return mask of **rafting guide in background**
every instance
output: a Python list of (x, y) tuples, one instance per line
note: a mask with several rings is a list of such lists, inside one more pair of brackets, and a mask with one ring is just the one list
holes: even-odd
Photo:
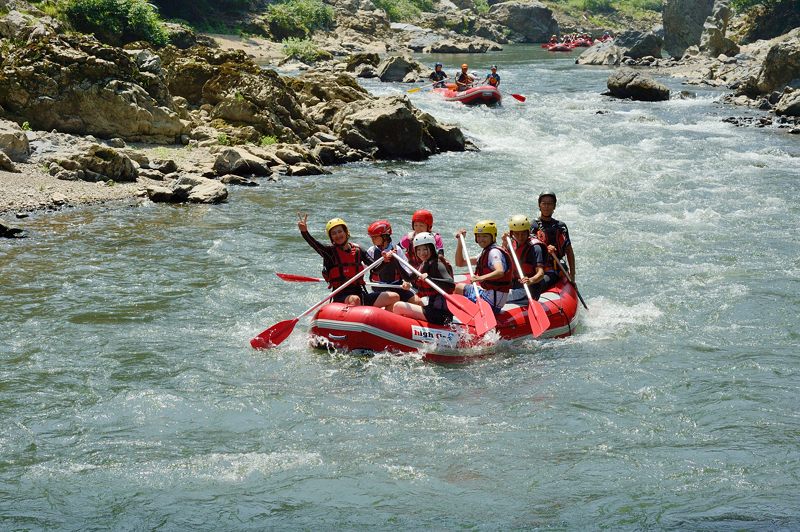
[(444, 80), (449, 79), (449, 77), (442, 69), (443, 65), (439, 62), (435, 63), (434, 71), (429, 75), (429, 79), (433, 82), (433, 88), (440, 88), (445, 86)]
[[(475, 225), (473, 230), (475, 241), (483, 250), (477, 258), (470, 258), (471, 262), (476, 265), (475, 275), (471, 279), (470, 284), (460, 283), (456, 285), (455, 293), (466, 297), (473, 302), (477, 302), (476, 288), (473, 283), (479, 283), (481, 287), (480, 296), (490, 304), (494, 313), (499, 313), (506, 302), (512, 285), (512, 260), (507, 250), (497, 245), (497, 228), (495, 222), (491, 220), (481, 220)], [(455, 262), (458, 267), (463, 267), (468, 264), (461, 245), (456, 249)], [(466, 233), (466, 229), (461, 229), (455, 235), (457, 240)]]
[[(340, 218), (333, 218), (326, 223), (326, 232), (332, 245), (323, 244), (317, 241), (308, 231), (307, 222), (308, 214), (298, 213), (298, 227), (304, 239), (323, 259), (323, 277), (333, 291), (364, 270), (364, 266), (369, 264), (366, 253), (357, 244), (350, 242), (350, 233), (346, 222)], [(394, 292), (366, 292), (363, 277), (333, 297), (333, 301), (353, 305), (362, 305), (382, 307), (391, 310), (392, 305), (400, 300), (400, 296)]]
[(485, 77), (484, 83), (492, 86), (498, 88), (500, 84), (500, 77), (497, 73), (497, 65), (492, 65), (490, 70), (492, 71)]
[(403, 259), (408, 260), (402, 247), (393, 243), (391, 238), (392, 228), (389, 221), (383, 219), (373, 222), (368, 228), (368, 232), (373, 244), (367, 251), (367, 261), (371, 264), (383, 257), (384, 263), (375, 268), (371, 273), (370, 278), (372, 282), (384, 284), (396, 285), (398, 288), (378, 287), (372, 287), (374, 293), (392, 292), (397, 293), (401, 302), (420, 303), (419, 298), (407, 287), (403, 289), (404, 281), (412, 279), (411, 274), (398, 261), (392, 260), (392, 251)]
[[(575, 280), (575, 259), (568, 231), (566, 224), (552, 217), (557, 203), (556, 193), (550, 192), (542, 192), (538, 198), (538, 204), (540, 211), (540, 216), (536, 221), (538, 230), (537, 238), (547, 246), (547, 251), (551, 256), (556, 255), (551, 261), (555, 270), (557, 270), (556, 260), (561, 261), (566, 257), (569, 272), (573, 280)], [(546, 272), (545, 282), (550, 282), (549, 276), (552, 272)], [(558, 276), (554, 271), (552, 275)]]
[(461, 92), (471, 87), (474, 82), (474, 77), (469, 74), (468, 69), (468, 64), (461, 64), (461, 71), (456, 78), (457, 91)]

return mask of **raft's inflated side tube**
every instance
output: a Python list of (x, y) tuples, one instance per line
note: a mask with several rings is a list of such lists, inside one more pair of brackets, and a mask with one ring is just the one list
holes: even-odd
[(442, 88), (434, 89), (434, 91), (442, 95), (446, 101), (457, 101), (469, 105), (483, 104), (490, 105), (500, 103), (502, 99), (502, 93), (495, 87), (488, 85), (473, 87), (457, 93), (455, 84), (448, 84), (446, 88)]
[[(461, 363), (485, 356), (480, 350), (470, 349), (464, 350), (464, 328), (457, 324), (451, 327), (436, 325), (398, 315), (376, 307), (358, 306), (353, 307), (340, 303), (331, 303), (322, 307), (316, 314), (311, 323), (312, 344), (316, 347), (329, 347), (352, 352), (383, 352), (407, 353), (423, 350), (428, 361), (448, 363)], [(544, 307), (550, 320), (550, 325), (541, 338), (567, 337), (573, 333), (578, 306), (576, 294), (572, 286), (563, 281), (541, 296), (538, 303)], [(511, 340), (532, 336), (527, 316), (527, 304), (509, 303), (497, 317), (497, 329), (502, 339)]]

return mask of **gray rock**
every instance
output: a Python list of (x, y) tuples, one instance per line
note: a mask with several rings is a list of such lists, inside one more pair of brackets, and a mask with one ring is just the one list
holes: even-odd
[(787, 34), (788, 39), (773, 45), (769, 50), (757, 78), (757, 87), (760, 93), (765, 94), (775, 90), (781, 90), (787, 85), (800, 78), (800, 27)]
[(614, 40), (614, 44), (619, 47), (624, 49), (624, 56), (630, 57), (634, 59), (640, 59), (648, 56), (661, 57), (663, 40), (655, 34), (651, 32), (625, 31), (618, 35)]
[(620, 64), (625, 50), (615, 45), (613, 41), (607, 41), (598, 43), (586, 49), (576, 60), (576, 64), (589, 65), (601, 65), (612, 66)]
[(739, 48), (737, 44), (726, 36), (727, 29), (729, 20), (731, 16), (731, 10), (729, 6), (729, 0), (716, 0), (711, 14), (706, 20), (704, 24), (699, 47), (700, 51), (711, 57), (716, 57), (722, 54), (729, 56), (734, 56), (739, 53)]
[(138, 173), (139, 177), (146, 178), (157, 181), (163, 181), (165, 177), (163, 173), (157, 170), (147, 169), (139, 169)]
[(665, 86), (639, 73), (629, 69), (621, 69), (611, 74), (607, 82), (607, 86), (612, 96), (619, 98), (628, 98), (641, 101), (658, 101), (669, 100), (670, 94), (669, 89)]
[(25, 238), (24, 232), (22, 229), (10, 227), (0, 222), (0, 238)]
[(712, 12), (714, 0), (667, 0), (662, 13), (662, 17), (664, 29), (664, 49), (673, 57), (679, 58), (683, 56), (687, 48), (693, 45), (699, 45), (704, 23), (706, 19)]
[(240, 175), (259, 175), (266, 176), (272, 173), (269, 167), (269, 163), (264, 159), (253, 155), (244, 149), (236, 147), (224, 148), (216, 159), (213, 167), (217, 175), (235, 174)]
[(551, 35), (559, 33), (559, 26), (550, 9), (540, 2), (536, 1), (525, 1), (514, 0), (495, 4), (490, 8), (489, 17), (518, 35), (526, 42), (546, 42)]
[(177, 171), (178, 167), (175, 161), (171, 159), (153, 159), (149, 164), (149, 168), (157, 171), (163, 174), (169, 174)]
[(191, 185), (187, 198), (187, 201), (194, 203), (214, 204), (222, 202), (226, 200), (228, 195), (228, 191), (226, 186), (220, 182), (199, 176), (195, 176), (185, 175), (178, 179), (174, 185), (174, 189), (179, 189), (184, 186)]
[(250, 180), (244, 177), (233, 174), (228, 174), (221, 177), (220, 180), (221, 183), (226, 184), (242, 186), (258, 186), (257, 182)]
[(16, 123), (8, 120), (0, 119), (0, 150), (12, 160), (18, 162), (25, 162), (28, 158), (30, 151), (29, 142), (25, 133)]
[(18, 173), (19, 171), (10, 158), (4, 151), (0, 151), (0, 170), (9, 172), (13, 172)]
[(146, 192), (149, 199), (154, 202), (172, 202), (173, 200), (174, 193), (172, 188), (161, 186), (150, 185), (146, 188)]
[(303, 176), (316, 175), (331, 174), (321, 167), (317, 165), (309, 163), (299, 163), (294, 165), (289, 166), (287, 174), (293, 176)]
[(780, 116), (800, 116), (800, 90), (795, 90), (790, 92), (784, 93), (775, 108), (776, 114)]
[(405, 77), (411, 73), (419, 75), (424, 71), (424, 66), (415, 60), (409, 57), (399, 56), (390, 56), (381, 63), (378, 68), (378, 76), (382, 82), (398, 82), (403, 81)]

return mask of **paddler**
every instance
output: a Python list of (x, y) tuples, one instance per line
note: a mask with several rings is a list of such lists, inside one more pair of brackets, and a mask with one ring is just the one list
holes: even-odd
[[(350, 233), (346, 222), (340, 218), (333, 218), (326, 223), (326, 232), (332, 245), (323, 244), (319, 242), (308, 232), (307, 223), (308, 214), (298, 214), (298, 227), (304, 239), (323, 259), (323, 268), (322, 275), (328, 283), (329, 288), (334, 290), (364, 270), (366, 255), (360, 246), (350, 241)], [(400, 296), (393, 292), (375, 293), (366, 293), (365, 283), (362, 278), (359, 282), (355, 282), (333, 297), (333, 301), (353, 305), (369, 305), (386, 308), (390, 311), (392, 305), (400, 300)]]
[[(493, 220), (483, 220), (476, 223), (473, 230), (475, 242), (483, 249), (479, 256), (470, 260), (476, 265), (476, 274), (470, 281), (480, 283), (481, 289), (481, 296), (491, 305), (494, 312), (499, 313), (506, 302), (511, 288), (513, 276), (512, 267), (512, 258), (505, 249), (497, 245), (497, 226)], [(455, 289), (455, 293), (462, 294), (473, 302), (478, 302), (474, 284), (458, 283)], [(463, 247), (459, 245), (456, 250), (455, 263), (459, 268), (467, 265), (466, 259), (463, 254)], [(466, 234), (466, 229), (461, 229), (456, 234), (456, 239)]]
[(460, 92), (465, 90), (471, 87), (474, 82), (474, 77), (469, 74), (468, 69), (468, 64), (461, 64), (461, 71), (456, 78), (457, 91)]
[(497, 65), (492, 65), (490, 69), (490, 73), (485, 77), (484, 83), (488, 84), (494, 87), (499, 87), (500, 81), (500, 77), (497, 73)]
[[(515, 269), (512, 290), (509, 296), (510, 301), (527, 300), (523, 285), (528, 285), (531, 294), (534, 299), (538, 299), (542, 292), (551, 287), (558, 279), (558, 275), (553, 270), (552, 260), (547, 260), (548, 256), (543, 243), (539, 241), (536, 237), (531, 235), (532, 224), (527, 216), (518, 214), (511, 217), (509, 224), (509, 234), (512, 240), (512, 249), (508, 250), (516, 254), (522, 270), (522, 277)], [(551, 273), (545, 283), (546, 271), (548, 263)], [(503, 245), (508, 249), (504, 234)]]
[(399, 296), (399, 300), (405, 302), (419, 303), (419, 300), (411, 290), (402, 288), (403, 281), (411, 279), (411, 273), (406, 271), (398, 261), (392, 260), (392, 251), (404, 260), (408, 260), (402, 247), (395, 245), (392, 241), (392, 228), (389, 220), (378, 220), (369, 225), (367, 232), (373, 244), (367, 251), (367, 263), (372, 264), (383, 256), (385, 261), (371, 272), (371, 281), (378, 283), (397, 285), (397, 288), (377, 287), (372, 288), (373, 292), (379, 293), (388, 292), (394, 292)]
[(413, 252), (413, 240), (416, 235), (423, 232), (431, 232), (434, 236), (435, 241), (436, 253), (443, 256), (444, 254), (443, 242), (439, 233), (433, 233), (432, 229), (433, 223), (433, 215), (429, 210), (421, 209), (414, 212), (412, 216), (411, 223), (412, 231), (403, 236), (399, 244), (405, 251), (409, 261), (414, 267), (418, 267), (420, 263)]
[[(556, 255), (557, 259), (562, 262), (565, 257), (568, 265), (568, 271), (575, 281), (575, 259), (567, 227), (565, 223), (552, 218), (557, 202), (556, 194), (552, 192), (542, 192), (538, 198), (538, 204), (540, 211), (540, 217), (536, 220), (537, 230), (537, 238), (547, 246), (548, 256), (552, 253)], [(560, 271), (555, 261), (551, 255), (550, 261), (556, 271)]]
[[(447, 293), (453, 293), (454, 285), (452, 267), (443, 255), (438, 254), (435, 245), (435, 236), (429, 232), (421, 232), (413, 237), (413, 253), (421, 264), (417, 269), (423, 274), (419, 277), (412, 273), (417, 289), (417, 296), (426, 298), (418, 304), (401, 302), (394, 305), (393, 312), (400, 315), (441, 325), (451, 322), (453, 316), (447, 308), (446, 299), (432, 288), (424, 279), (428, 278), (435, 283)], [(404, 288), (410, 287), (409, 283), (404, 283)]]
[(449, 76), (442, 70), (443, 66), (440, 62), (435, 63), (434, 71), (430, 74), (429, 78), (433, 83), (433, 88), (439, 88), (445, 86), (444, 80), (449, 79)]

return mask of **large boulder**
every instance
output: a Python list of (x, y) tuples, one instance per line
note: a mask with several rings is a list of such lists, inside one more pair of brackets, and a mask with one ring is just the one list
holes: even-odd
[(649, 56), (660, 58), (662, 54), (663, 39), (652, 32), (626, 31), (619, 34), (614, 40), (614, 44), (618, 47), (624, 49), (623, 55), (635, 59), (639, 59)]
[(378, 66), (378, 77), (383, 82), (397, 82), (404, 81), (408, 75), (413, 73), (418, 74), (424, 72), (425, 68), (422, 64), (410, 57), (404, 56), (389, 56)]
[(151, 185), (147, 187), (146, 192), (149, 199), (154, 202), (181, 203), (185, 202), (215, 204), (225, 201), (228, 195), (227, 187), (221, 182), (196, 175), (187, 174), (180, 177), (167, 186), (157, 185)]
[(781, 90), (789, 84), (800, 87), (800, 27), (785, 35), (786, 39), (773, 45), (769, 50), (757, 78), (757, 86), (760, 93), (766, 94), (776, 90)]
[(782, 95), (782, 96), (775, 107), (775, 111), (777, 115), (786, 116), (795, 116), (800, 117), (800, 90), (788, 91)]
[(699, 44), (705, 20), (711, 13), (715, 0), (667, 0), (664, 6), (662, 15), (664, 30), (664, 48), (672, 57), (681, 58), (688, 47)]
[(62, 35), (17, 48), (3, 57), (0, 75), (0, 103), (6, 115), (18, 122), (28, 121), (34, 129), (51, 130), (110, 138), (115, 137), (136, 141), (174, 142), (185, 130), (185, 126), (176, 112), (164, 81), (153, 73), (140, 71), (134, 59), (121, 49), (102, 45), (91, 37)]
[(0, 119), (0, 151), (4, 153), (13, 161), (22, 162), (26, 161), (29, 155), (30, 151), (29, 143), (24, 131), (14, 122)]
[(739, 46), (732, 40), (726, 37), (727, 27), (732, 14), (729, 4), (729, 0), (716, 0), (713, 9), (712, 13), (705, 21), (699, 47), (700, 51), (711, 57), (716, 57), (722, 54), (732, 57), (739, 53)]
[(225, 148), (218, 154), (213, 166), (214, 171), (219, 175), (226, 175), (226, 174), (267, 176), (272, 174), (268, 161), (256, 156), (241, 148), (233, 147)]
[(622, 60), (625, 50), (615, 45), (613, 41), (607, 41), (605, 42), (599, 42), (588, 48), (576, 59), (576, 64), (587, 65), (598, 65), (611, 66), (620, 64)]
[[(432, 133), (430, 120), (422, 118), (422, 113), (412, 107), (408, 99), (404, 95), (350, 103), (337, 114), (332, 123), (332, 129), (346, 144), (355, 149), (374, 153), (376, 157), (392, 159), (397, 158), (420, 160), (426, 158), (432, 154), (447, 149), (460, 149), (452, 143), (440, 146)], [(463, 143), (459, 148), (464, 150)]]
[(612, 96), (619, 98), (626, 98), (643, 101), (656, 101), (669, 100), (670, 94), (669, 89), (665, 86), (639, 73), (629, 69), (621, 69), (611, 74), (607, 82), (607, 86)]
[(550, 9), (540, 2), (532, 0), (513, 0), (507, 2), (497, 3), (490, 8), (489, 17), (500, 24), (509, 28), (513, 33), (511, 37), (524, 42), (546, 42), (552, 34), (559, 34), (559, 26)]
[(423, 51), (427, 53), (437, 54), (448, 53), (484, 53), (488, 51), (499, 51), (503, 48), (497, 44), (482, 38), (470, 39), (468, 40), (451, 38), (449, 39), (440, 40), (425, 47)]

